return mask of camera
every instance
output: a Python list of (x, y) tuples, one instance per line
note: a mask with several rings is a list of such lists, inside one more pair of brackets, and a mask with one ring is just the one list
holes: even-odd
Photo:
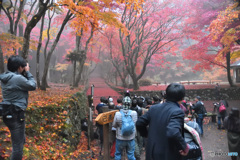
[(27, 78), (27, 74), (25, 70), (25, 68), (21, 74), (26, 78)]

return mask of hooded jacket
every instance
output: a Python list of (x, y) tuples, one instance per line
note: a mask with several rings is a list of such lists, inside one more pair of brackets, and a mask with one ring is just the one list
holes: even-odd
[(26, 77), (23, 76), (17, 72), (12, 72), (8, 71), (0, 75), (0, 77), (2, 92), (3, 102), (6, 103), (12, 104), (19, 107), (24, 110), (26, 110), (28, 102), (28, 91), (32, 91), (36, 89), (36, 83), (31, 73), (27, 71), (26, 73)]

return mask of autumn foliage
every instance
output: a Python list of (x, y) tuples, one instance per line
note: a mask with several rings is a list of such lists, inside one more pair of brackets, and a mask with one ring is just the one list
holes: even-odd
[(69, 0), (61, 0), (58, 4), (65, 6), (76, 16), (70, 25), (78, 34), (79, 35), (81, 35), (81, 30), (82, 28), (84, 32), (87, 32), (91, 27), (93, 30), (100, 29), (100, 24), (105, 24), (119, 28), (124, 29), (125, 28), (123, 24), (118, 20), (119, 16), (114, 10), (121, 7), (120, 6), (122, 3), (128, 7), (133, 6), (136, 11), (140, 10), (142, 5), (144, 1), (142, 0), (124, 0), (126, 1), (120, 0), (114, 1), (110, 0), (88, 1), (80, 1), (76, 4), (75, 1)]
[[(24, 148), (24, 159), (85, 159), (82, 157), (89, 158), (85, 155), (92, 155), (87, 149), (87, 138), (83, 131), (80, 135), (80, 133), (72, 133), (68, 136), (64, 136), (62, 135), (64, 131), (71, 129), (72, 126), (68, 123), (66, 123), (71, 107), (68, 102), (70, 97), (77, 92), (81, 91), (81, 88), (70, 90), (70, 88), (63, 85), (56, 85), (46, 91), (37, 90), (32, 92), (30, 92), (29, 103), (26, 113), (27, 114), (26, 121), (26, 142)], [(0, 124), (1, 124), (0, 130), (1, 134), (0, 139), (0, 157), (5, 158), (9, 157), (11, 153), (11, 145), (10, 134), (8, 129), (1, 120)], [(92, 143), (92, 150), (97, 156), (99, 148), (94, 140)], [(78, 144), (71, 144), (73, 139), (77, 139)]]

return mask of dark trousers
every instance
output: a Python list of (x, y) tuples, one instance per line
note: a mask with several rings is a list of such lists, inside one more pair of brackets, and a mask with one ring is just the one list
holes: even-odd
[(19, 114), (21, 112), (15, 112), (14, 114), (13, 112), (12, 118), (9, 118), (3, 117), (3, 121), (5, 124), (9, 129), (11, 133), (12, 147), (12, 152), (11, 159), (9, 160), (21, 160), (23, 155), (23, 148), (25, 141), (25, 121), (20, 121)]
[(100, 143), (103, 144), (103, 125), (101, 125), (97, 123), (97, 126), (99, 129)]
[(198, 118), (197, 116), (196, 121), (198, 123), (200, 130), (201, 134), (200, 132), (200, 135), (203, 135), (203, 114), (198, 114)]
[(222, 113), (219, 113), (218, 116), (218, 124), (221, 128), (221, 124), (223, 124), (225, 118), (227, 114), (226, 115), (226, 111)]

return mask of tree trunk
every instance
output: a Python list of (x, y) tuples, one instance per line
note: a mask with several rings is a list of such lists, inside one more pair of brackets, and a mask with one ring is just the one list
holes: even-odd
[(138, 80), (136, 79), (132, 79), (133, 81), (133, 88), (134, 90), (138, 90), (139, 89)]
[(43, 74), (42, 78), (42, 82), (40, 86), (41, 91), (42, 90), (46, 90), (47, 86), (47, 81), (48, 67), (49, 69), (50, 56), (48, 56), (49, 58), (48, 57), (45, 61)]
[[(82, 71), (83, 73), (84, 64), (86, 60), (86, 56), (88, 49), (88, 47), (89, 43), (93, 36), (93, 31), (94, 33), (93, 28), (93, 26), (90, 27), (92, 27), (91, 29), (91, 33), (88, 39), (85, 44), (85, 48), (84, 51), (80, 51), (80, 57), (78, 74), (74, 85), (73, 87), (78, 87), (79, 82), (81, 79)], [(81, 39), (80, 42), (81, 44)], [(82, 30), (81, 31), (82, 33)]]
[(5, 71), (4, 68), (4, 63), (3, 52), (0, 44), (0, 73), (3, 73)]
[[(76, 50), (75, 48), (76, 54), (82, 54), (80, 53), (81, 47), (81, 39), (83, 34), (83, 30), (81, 27), (81, 36), (78, 36), (76, 33)], [(76, 84), (76, 80), (77, 82), (76, 77), (76, 69), (77, 65), (76, 62), (77, 64), (77, 59), (75, 59), (73, 63), (73, 81), (72, 86), (73, 88), (78, 86), (78, 84)]]
[(138, 80), (139, 80), (136, 75), (132, 74), (132, 76), (130, 75), (131, 78), (133, 82), (133, 88), (134, 90), (138, 90), (139, 89)]
[(116, 71), (114, 75), (115, 80), (115, 84), (117, 87), (118, 83), (118, 79), (117, 81), (118, 76), (116, 75), (118, 75)]
[[(19, 37), (23, 37), (23, 34), (24, 30), (23, 29), (23, 25), (21, 24), (18, 25), (19, 31)], [(22, 55), (22, 50), (23, 49), (19, 48), (18, 53), (18, 55)]]
[[(123, 76), (122, 76), (120, 71), (119, 70), (118, 75), (119, 75), (122, 82), (122, 86), (125, 88), (127, 88), (128, 85), (127, 84), (126, 79), (128, 75), (129, 75), (127, 71), (123, 69)], [(116, 70), (118, 71), (118, 69)]]
[(127, 88), (127, 84), (125, 80), (121, 82), (124, 83), (121, 85), (125, 88)]
[(40, 35), (37, 49), (36, 60), (36, 75), (37, 85), (39, 89), (40, 87), (40, 78), (39, 69), (40, 63), (39, 65), (40, 61), (40, 52), (42, 44), (42, 35), (44, 26), (45, 12), (44, 15), (42, 17), (41, 27), (40, 31)]
[(62, 33), (65, 26), (71, 17), (73, 15), (70, 12), (69, 10), (64, 20), (60, 29), (54, 42), (53, 43), (53, 44), (49, 52), (48, 52), (44, 67), (44, 69), (42, 79), (42, 83), (40, 89), (42, 90), (46, 90), (47, 86), (47, 75), (49, 67), (50, 60), (54, 50), (55, 50), (56, 47)]
[(41, 4), (39, 8), (38, 13), (32, 17), (32, 18), (27, 24), (26, 29), (25, 27), (24, 40), (22, 52), (22, 57), (27, 60), (28, 56), (29, 47), (30, 35), (30, 34), (32, 30), (36, 25), (38, 23), (42, 16), (46, 11), (48, 9), (47, 4), (48, 4), (50, 0), (46, 0), (46, 2), (44, 3), (39, 3)]
[(226, 55), (227, 67), (227, 76), (229, 84), (231, 87), (235, 87), (235, 85), (233, 83), (230, 70), (231, 70), (230, 67), (230, 53), (229, 51)]
[(76, 60), (74, 60), (73, 63), (73, 77), (72, 86), (73, 88), (75, 84), (76, 70)]
[(76, 78), (76, 79), (75, 83), (73, 87), (78, 87), (79, 81), (80, 81), (83, 69), (86, 58), (85, 54), (84, 56), (83, 54), (79, 65), (78, 74)]

